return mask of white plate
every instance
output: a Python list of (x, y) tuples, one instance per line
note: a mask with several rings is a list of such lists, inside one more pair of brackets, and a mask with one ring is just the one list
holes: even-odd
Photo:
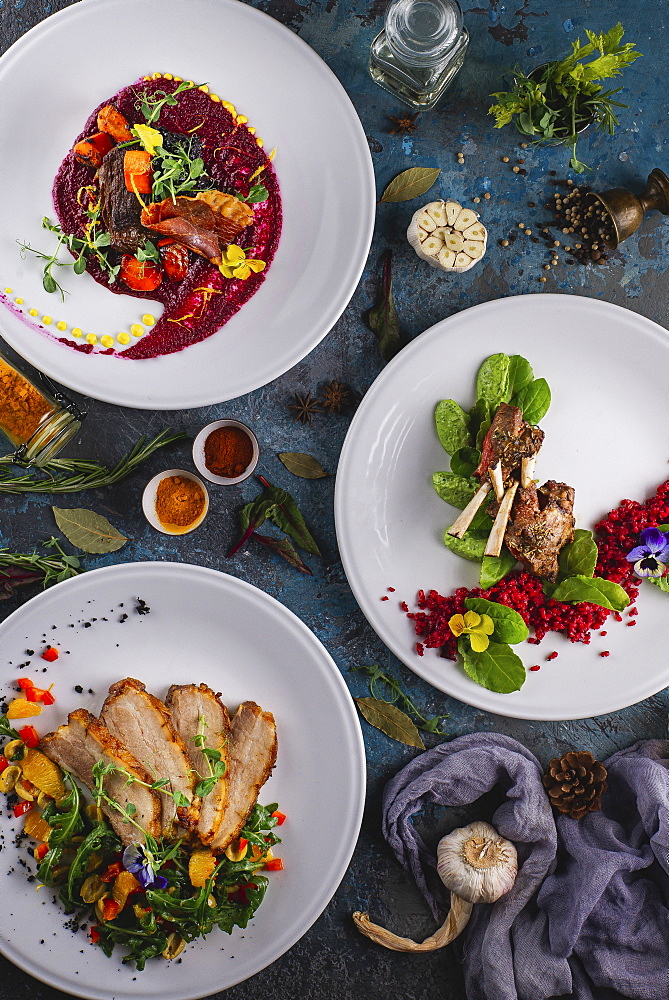
[[(575, 486), (577, 526), (590, 528), (624, 497), (644, 501), (667, 476), (669, 412), (669, 336), (664, 329), (633, 312), (589, 298), (546, 294), (518, 296), (475, 306), (433, 326), (399, 354), (381, 373), (359, 407), (344, 444), (337, 474), (335, 505), (337, 536), (346, 575), (363, 612), (382, 640), (407, 666), (437, 688), (471, 705), (505, 716), (541, 720), (578, 719), (617, 710), (652, 695), (669, 683), (669, 608), (668, 597), (646, 583), (639, 597), (635, 628), (609, 620), (606, 639), (594, 634), (591, 645), (573, 644), (551, 632), (540, 644), (516, 647), (526, 665), (540, 664), (540, 671), (529, 672), (522, 691), (508, 695), (493, 693), (471, 682), (459, 665), (426, 648), (423, 658), (415, 654), (413, 624), (398, 608), (398, 599), (414, 610), (417, 590), (434, 589), (446, 596), (459, 586), (477, 586), (478, 566), (457, 557), (443, 547), (443, 532), (456, 511), (438, 498), (431, 485), (431, 473), (449, 466), (434, 429), (433, 409), (441, 398), (454, 398), (465, 406), (473, 404), (475, 375), (482, 360), (494, 352), (520, 353), (531, 362), (536, 376), (548, 379), (553, 404), (541, 424), (546, 433), (536, 474)], [(545, 658), (553, 649), (560, 655), (548, 663)], [(609, 649), (608, 659), (597, 655)]]
[[(210, 569), (175, 563), (136, 563), (102, 568), (56, 586), (25, 604), (0, 626), (3, 660), (0, 675), (2, 693), (8, 695), (27, 647), (38, 652), (45, 641), (61, 647), (61, 655), (45, 675), (39, 672), (44, 663), (38, 656), (22, 674), (53, 683), (57, 702), (35, 721), (42, 733), (65, 721), (66, 713), (81, 705), (97, 713), (110, 683), (128, 674), (143, 680), (151, 692), (163, 697), (171, 683), (206, 682), (234, 708), (241, 700), (254, 700), (276, 715), (279, 750), (276, 770), (261, 791), (261, 803), (279, 802), (288, 819), (279, 831), (285, 870), (270, 875), (268, 894), (248, 928), (227, 935), (216, 930), (203, 943), (188, 944), (179, 964), (151, 960), (143, 973), (106, 957), (84, 937), (64, 929), (65, 917), (48, 890), (31, 887), (16, 859), (26, 853), (13, 847), (10, 822), (3, 809), (0, 830), (4, 835), (0, 921), (0, 948), (6, 957), (37, 978), (58, 989), (94, 1000), (141, 998), (145, 1000), (191, 1000), (225, 989), (255, 974), (289, 949), (324, 910), (345, 872), (357, 838), (364, 803), (365, 763), (361, 733), (352, 700), (332, 659), (310, 630), (279, 602), (246, 583)], [(140, 616), (133, 610), (137, 596), (149, 603), (151, 614)], [(84, 695), (74, 692), (77, 683), (84, 687)]]
[(264, 13), (234, 0), (85, 0), (50, 16), (17, 41), (0, 60), (0, 140), (3, 150), (0, 167), (0, 293), (11, 287), (10, 302), (18, 295), (24, 299), (23, 309), (37, 308), (36, 324), (44, 314), (101, 335), (126, 329), (146, 312), (160, 315), (161, 304), (112, 294), (85, 274), (78, 277), (67, 270), (62, 283), (71, 292), (65, 304), (42, 289), (40, 261), (20, 258), (17, 238), (41, 249), (55, 245), (55, 238), (40, 228), (42, 215), (54, 216), (50, 191), (58, 167), (95, 105), (149, 72), (171, 72), (192, 80), (206, 80), (214, 91), (248, 117), (269, 150), (277, 146), (275, 165), (283, 202), (283, 229), (276, 256), (260, 289), (221, 330), (205, 340), (171, 356), (132, 362), (111, 356), (82, 354), (62, 345), (6, 307), (0, 310), (0, 333), (27, 360), (63, 384), (100, 400), (139, 408), (174, 409), (206, 405), (238, 397), (277, 378), (307, 355), (332, 328), (353, 294), (366, 259), (372, 235), (375, 205), (373, 168), (362, 126), (346, 93), (326, 64), (298, 36)]

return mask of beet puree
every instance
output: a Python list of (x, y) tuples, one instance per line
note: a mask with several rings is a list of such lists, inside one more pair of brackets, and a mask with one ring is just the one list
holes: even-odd
[[(196, 257), (184, 281), (171, 283), (165, 276), (160, 286), (151, 293), (135, 292), (118, 281), (112, 285), (96, 261), (90, 259), (87, 269), (94, 279), (114, 293), (161, 301), (164, 305), (163, 315), (152, 330), (137, 343), (122, 351), (104, 351), (128, 359), (144, 359), (177, 352), (212, 335), (255, 293), (263, 281), (276, 250), (281, 230), (281, 202), (277, 178), (268, 157), (246, 125), (238, 125), (228, 110), (201, 91), (194, 89), (179, 94), (176, 107), (164, 105), (155, 128), (197, 135), (202, 145), (202, 158), (218, 189), (230, 193), (247, 194), (251, 183), (263, 184), (269, 192), (268, 200), (253, 205), (254, 223), (239, 235), (239, 242), (249, 256), (266, 261), (266, 270), (245, 280), (227, 279), (204, 258)], [(81, 187), (92, 184), (94, 175), (90, 168), (78, 163), (71, 150), (58, 170), (52, 192), (55, 209), (62, 228), (66, 233), (79, 235), (88, 219), (77, 201), (77, 193)], [(172, 92), (179, 85), (175, 80), (161, 79), (137, 82), (102, 103), (93, 112), (73, 144), (98, 131), (96, 121), (98, 110), (112, 102), (132, 125), (146, 122), (137, 107), (139, 93)], [(261, 166), (265, 170), (252, 181), (248, 180)]]

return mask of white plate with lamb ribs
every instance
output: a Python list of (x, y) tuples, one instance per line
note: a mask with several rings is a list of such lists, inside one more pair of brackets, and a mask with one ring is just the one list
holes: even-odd
[[(136, 857), (117, 852), (108, 869), (96, 855), (100, 878), (115, 888), (97, 901), (102, 913), (71, 918), (54, 898), (76, 868), (67, 852), (84, 850), (79, 836), (58, 861), (72, 867), (53, 889), (42, 873), (34, 878), (30, 837), (14, 838), (29, 819), (14, 816), (11, 798), (0, 820), (4, 849), (0, 950), (11, 961), (50, 986), (92, 1000), (132, 997), (191, 1000), (223, 990), (255, 974), (280, 956), (301, 937), (326, 906), (348, 866), (361, 821), (365, 784), (364, 747), (353, 703), (335, 663), (308, 628), (277, 601), (248, 584), (207, 568), (173, 563), (137, 563), (107, 567), (61, 583), (25, 604), (0, 626), (3, 652), (0, 693), (5, 706), (21, 696), (17, 678), (56, 698), (36, 717), (10, 721), (16, 728), (30, 722), (44, 739), (37, 749), (66, 768), (84, 790), (98, 761), (103, 761), (106, 798), (98, 799), (114, 833), (104, 833), (102, 845), (116, 835), (124, 846), (144, 840), (137, 827), (152, 834), (161, 850), (185, 835), (195, 868), (178, 854), (159, 869), (168, 877), (140, 875)], [(176, 962), (149, 956), (143, 971), (122, 962), (127, 940), (118, 936), (111, 958), (103, 953), (101, 937), (132, 924), (135, 905), (149, 940), (155, 932), (147, 905), (150, 889), (187, 901), (203, 891), (203, 905), (223, 911), (252, 903), (261, 881), (268, 887), (245, 930), (236, 925), (229, 936), (216, 926), (206, 938), (189, 941)], [(280, 842), (268, 853), (263, 824), (249, 844), (238, 835), (252, 829), (248, 813), (257, 800), (252, 816), (271, 804)], [(232, 878), (225, 887), (201, 874), (210, 849)], [(131, 895), (122, 912), (109, 910), (132, 871), (140, 881), (140, 895)], [(195, 749), (219, 747), (208, 759), (214, 765), (205, 787), (188, 779), (205, 777), (209, 766)], [(250, 874), (243, 866), (262, 856), (270, 860)], [(170, 948), (176, 944), (169, 921), (157, 929), (168, 934)], [(53, 793), (62, 815), (69, 809), (68, 800)], [(226, 727), (224, 703), (230, 711), (228, 738), (218, 738)], [(227, 768), (215, 770), (218, 750), (226, 759)], [(152, 788), (161, 773), (171, 781)], [(40, 788), (46, 779), (30, 772)], [(336, 837), (328, 837), (336, 816)], [(225, 780), (229, 790), (219, 798)]]
[[(386, 645), (417, 674), (442, 691), (476, 707), (511, 717), (552, 720), (589, 717), (629, 706), (661, 690), (669, 681), (665, 651), (669, 635), (669, 599), (659, 586), (642, 583), (626, 559), (643, 528), (669, 525), (669, 503), (659, 486), (667, 477), (668, 397), (648, 387), (664, 385), (669, 375), (669, 336), (664, 329), (633, 312), (585, 297), (541, 294), (520, 296), (479, 305), (443, 321), (421, 335), (385, 368), (367, 394), (353, 420), (339, 460), (335, 504), (337, 535), (346, 575), (364, 614)], [(464, 616), (470, 599), (479, 613), (496, 611), (481, 603), (481, 589), (486, 599), (518, 610), (526, 621), (496, 664), (499, 638), (476, 616), (450, 623), (455, 613)], [(499, 358), (507, 380), (485, 422), (480, 403), (488, 385), (499, 388)], [(478, 630), (484, 653), (466, 660), (462, 643)], [(514, 435), (515, 458), (499, 442)], [(627, 497), (642, 506), (620, 504)]]

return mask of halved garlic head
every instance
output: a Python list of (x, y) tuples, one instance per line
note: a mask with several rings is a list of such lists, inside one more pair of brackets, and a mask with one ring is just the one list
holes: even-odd
[(487, 232), (476, 213), (452, 200), (430, 202), (415, 213), (407, 230), (407, 238), (419, 257), (434, 267), (447, 271), (464, 272), (484, 256), (487, 242)]

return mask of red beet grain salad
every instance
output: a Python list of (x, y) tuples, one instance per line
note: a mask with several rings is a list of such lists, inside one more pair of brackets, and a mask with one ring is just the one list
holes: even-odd
[[(125, 88), (94, 110), (58, 170), (52, 189), (59, 225), (44, 222), (75, 257), (74, 272), (87, 272), (112, 292), (160, 301), (165, 310), (153, 329), (136, 342), (123, 333), (112, 344), (101, 341), (107, 353), (138, 360), (176, 352), (213, 334), (224, 325), (259, 288), (272, 261), (280, 238), (282, 215), (279, 188), (271, 160), (252, 126), (230, 103), (209, 92), (210, 87), (156, 73)], [(44, 286), (47, 291), (60, 290), (51, 268), (45, 267)], [(63, 344), (90, 352), (95, 345), (62, 338)]]

